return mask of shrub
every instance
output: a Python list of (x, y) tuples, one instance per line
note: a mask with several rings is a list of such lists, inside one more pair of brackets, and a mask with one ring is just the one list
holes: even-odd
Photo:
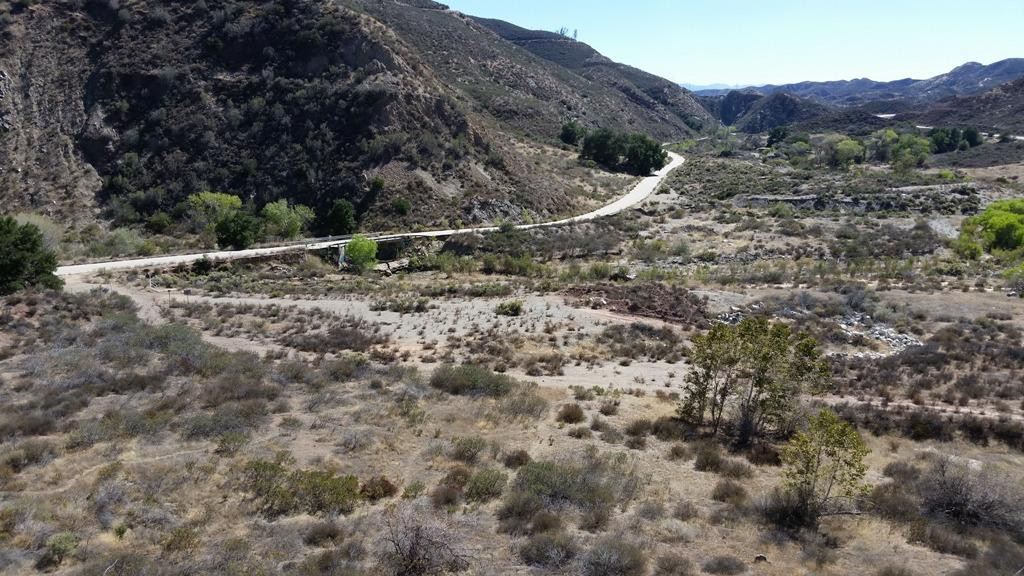
[(504, 465), (509, 468), (517, 468), (530, 462), (531, 458), (528, 452), (523, 449), (517, 449), (506, 454), (503, 461)]
[(735, 481), (726, 479), (718, 481), (712, 491), (712, 499), (720, 502), (724, 502), (738, 507), (743, 505), (747, 499), (747, 492), (745, 488)]
[(355, 235), (347, 244), (345, 248), (345, 259), (352, 267), (361, 272), (366, 270), (376, 265), (377, 261), (377, 242), (362, 235)]
[(721, 453), (719, 445), (712, 442), (705, 441), (697, 444), (695, 447), (694, 469), (698, 471), (717, 472), (721, 469), (724, 459)]
[(693, 457), (693, 454), (687, 445), (680, 443), (675, 443), (669, 449), (668, 456), (669, 460), (677, 461), (681, 460), (685, 461)]
[(365, 481), (360, 488), (359, 492), (362, 497), (372, 502), (393, 496), (397, 494), (398, 488), (384, 476), (377, 476)]
[(65, 557), (74, 552), (78, 545), (79, 541), (78, 537), (74, 534), (70, 532), (59, 532), (47, 538), (44, 552), (37, 562), (37, 568), (44, 569), (61, 564)]
[(412, 576), (424, 576), (460, 572), (468, 567), (470, 554), (464, 543), (464, 537), (446, 518), (412, 502), (403, 502), (384, 516), (384, 532), (381, 538), (382, 549), (379, 559), (382, 573)]
[(699, 510), (693, 503), (687, 500), (685, 500), (677, 503), (673, 509), (672, 516), (681, 521), (687, 521), (696, 517), (699, 515)]
[(543, 510), (533, 515), (530, 524), (530, 533), (535, 534), (545, 532), (554, 532), (560, 530), (562, 526), (562, 522), (560, 516), (554, 512)]
[(355, 476), (340, 476), (331, 471), (311, 470), (300, 470), (288, 471), (282, 463), (264, 460), (252, 460), (243, 467), (243, 475), (246, 488), (256, 496), (266, 514), (276, 516), (304, 511), (310, 514), (335, 514), (352, 512), (359, 497), (359, 482)]
[(655, 562), (654, 576), (691, 576), (694, 572), (694, 567), (692, 562), (687, 558), (681, 554), (674, 552), (668, 552), (659, 556)]
[(787, 490), (776, 489), (761, 499), (758, 505), (758, 513), (766, 523), (778, 529), (788, 532), (795, 533), (805, 528), (813, 527), (817, 525), (818, 514), (809, 504), (798, 496)]
[(431, 502), (435, 508), (444, 508), (452, 506), (458, 503), (462, 495), (462, 491), (460, 487), (444, 484), (440, 484), (432, 491), (430, 496)]
[(303, 538), (304, 543), (313, 546), (321, 546), (327, 543), (336, 543), (340, 541), (342, 537), (342, 532), (339, 526), (333, 521), (319, 521), (310, 526)]
[(319, 224), (319, 229), (323, 232), (329, 235), (345, 235), (352, 234), (356, 228), (356, 214), (354, 206), (348, 200), (342, 199), (337, 199), (321, 220)]
[(588, 427), (584, 426), (578, 426), (573, 428), (568, 431), (568, 435), (573, 438), (578, 439), (586, 439), (592, 437), (592, 432)]
[(455, 395), (483, 396), (500, 397), (507, 395), (514, 388), (515, 380), (506, 375), (496, 373), (483, 366), (463, 364), (458, 366), (450, 365), (442, 365), (435, 369), (431, 376), (429, 384), (433, 387)]
[(497, 315), (514, 317), (519, 316), (523, 313), (523, 303), (518, 300), (513, 300), (509, 301), (503, 302), (496, 306), (495, 311)]
[(488, 501), (501, 495), (507, 481), (507, 474), (498, 470), (482, 470), (471, 477), (465, 488), (465, 493), (468, 500), (481, 502)]
[(582, 407), (578, 404), (564, 404), (559, 410), (557, 416), (557, 420), (564, 423), (571, 424), (579, 423), (585, 420), (585, 416)]
[(30, 286), (37, 285), (55, 289), (62, 287), (62, 281), (53, 274), (57, 266), (57, 258), (53, 252), (45, 248), (42, 234), (37, 226), (31, 223), (19, 224), (13, 217), (0, 217), (0, 295), (10, 294)]
[(480, 453), (486, 448), (487, 444), (483, 438), (479, 437), (463, 437), (455, 440), (452, 447), (451, 456), (453, 459), (468, 463), (473, 463), (477, 461)]
[(707, 561), (703, 564), (702, 569), (706, 572), (713, 574), (727, 576), (741, 574), (747, 570), (745, 563), (737, 557), (729, 555), (718, 555)]
[(630, 436), (644, 436), (650, 433), (652, 428), (651, 420), (642, 418), (640, 419), (634, 420), (628, 424), (624, 430), (625, 433)]
[(890, 565), (881, 568), (876, 572), (876, 576), (914, 576), (914, 573), (909, 569), (905, 567), (899, 567)]
[(879, 515), (885, 518), (901, 521), (909, 521), (919, 516), (918, 503), (904, 489), (901, 484), (891, 483), (879, 484), (873, 488), (869, 498), (872, 510)]
[(723, 462), (718, 473), (728, 478), (739, 479), (749, 478), (753, 476), (753, 470), (751, 466), (740, 460), (726, 459)]
[(646, 571), (646, 557), (642, 550), (636, 545), (619, 537), (607, 537), (599, 540), (591, 547), (581, 559), (581, 571), (584, 576), (642, 576)]
[(576, 557), (579, 551), (579, 547), (571, 536), (561, 532), (553, 532), (547, 531), (530, 536), (519, 550), (519, 556), (525, 564), (548, 569), (557, 569), (566, 565)]
[(971, 559), (978, 557), (978, 547), (974, 542), (940, 524), (931, 523), (923, 520), (912, 523), (908, 538), (908, 542), (920, 543), (937, 552), (956, 555)]
[(646, 437), (642, 436), (629, 436), (624, 443), (626, 447), (635, 450), (644, 450), (646, 447)]

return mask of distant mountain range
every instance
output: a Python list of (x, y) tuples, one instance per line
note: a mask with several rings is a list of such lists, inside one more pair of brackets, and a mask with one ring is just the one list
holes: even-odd
[[(927, 79), (904, 79), (886, 82), (877, 81), (866, 78), (819, 82), (810, 81), (790, 84), (751, 87), (744, 90), (762, 94), (785, 93), (814, 100), (822, 103), (841, 106), (855, 106), (881, 100), (907, 100), (917, 102), (933, 102), (953, 96), (961, 96), (978, 93), (1024, 76), (1024, 58), (1010, 58), (986, 65), (975, 62), (970, 62), (957, 67), (949, 72)], [(713, 89), (695, 91), (702, 96), (720, 96), (729, 90)]]
[(890, 82), (878, 82), (867, 79), (827, 82), (806, 82), (783, 85), (772, 85), (736, 90), (708, 90), (697, 92), (701, 104), (721, 122), (748, 133), (762, 132), (783, 124), (797, 124), (803, 129), (853, 132), (873, 130), (892, 122), (913, 122), (920, 125), (969, 125), (993, 131), (1010, 131), (1017, 135), (1024, 130), (1024, 59), (1008, 59), (985, 66), (975, 63), (964, 64), (945, 74), (924, 80), (907, 79)]
[(705, 85), (701, 84), (680, 83), (680, 86), (695, 93), (708, 92), (713, 92), (739, 90), (749, 87), (751, 85), (741, 84), (734, 85), (718, 83)]

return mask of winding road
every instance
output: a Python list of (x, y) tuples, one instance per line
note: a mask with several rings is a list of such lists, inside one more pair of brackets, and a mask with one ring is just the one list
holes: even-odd
[[(56, 275), (64, 277), (108, 271), (150, 267), (164, 267), (190, 263), (205, 258), (220, 260), (235, 260), (310, 250), (319, 250), (347, 244), (349, 237), (320, 240), (315, 240), (280, 246), (230, 251), (220, 251), (195, 253), (60, 266), (56, 271)], [(672, 152), (668, 152), (670, 162), (653, 174), (642, 179), (630, 192), (611, 203), (588, 213), (554, 221), (516, 226), (517, 229), (528, 229), (588, 221), (619, 213), (635, 206), (651, 195), (671, 171), (683, 164), (685, 158)], [(428, 231), (367, 235), (376, 240), (392, 240), (404, 238), (433, 237), (444, 237), (464, 233), (497, 231), (497, 226)]]

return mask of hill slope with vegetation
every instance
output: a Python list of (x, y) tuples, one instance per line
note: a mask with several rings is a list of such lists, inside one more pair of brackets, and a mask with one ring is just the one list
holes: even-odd
[(590, 187), (551, 163), (538, 163), (537, 153), (555, 144), (564, 120), (584, 116), (591, 125), (645, 131), (664, 139), (686, 136), (694, 130), (652, 98), (642, 102), (529, 53), (465, 17), (431, 3), (293, 1), (160, 4), (129, 0), (118, 2), (60, 0), (46, 3), (0, 2), (0, 150), (7, 162), (0, 173), (0, 196), (5, 212), (38, 212), (81, 228), (97, 221), (159, 232), (184, 218), (187, 197), (210, 190), (238, 196), (253, 214), (277, 200), (308, 206), (321, 221), (339, 199), (350, 202), (363, 229), (530, 217), (540, 219), (571, 212)]

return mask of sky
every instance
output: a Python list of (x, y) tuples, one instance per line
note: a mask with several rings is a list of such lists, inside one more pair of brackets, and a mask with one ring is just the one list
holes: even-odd
[(909, 77), (926, 78), (940, 74), (971, 60), (985, 64), (1011, 57), (1024, 57), (1024, 0), (765, 0), (440, 0), (452, 8), (471, 15), (502, 19), (526, 28), (554, 31), (562, 27), (578, 31), (578, 37), (608, 57), (680, 83), (757, 85), (867, 77), (884, 81)]

